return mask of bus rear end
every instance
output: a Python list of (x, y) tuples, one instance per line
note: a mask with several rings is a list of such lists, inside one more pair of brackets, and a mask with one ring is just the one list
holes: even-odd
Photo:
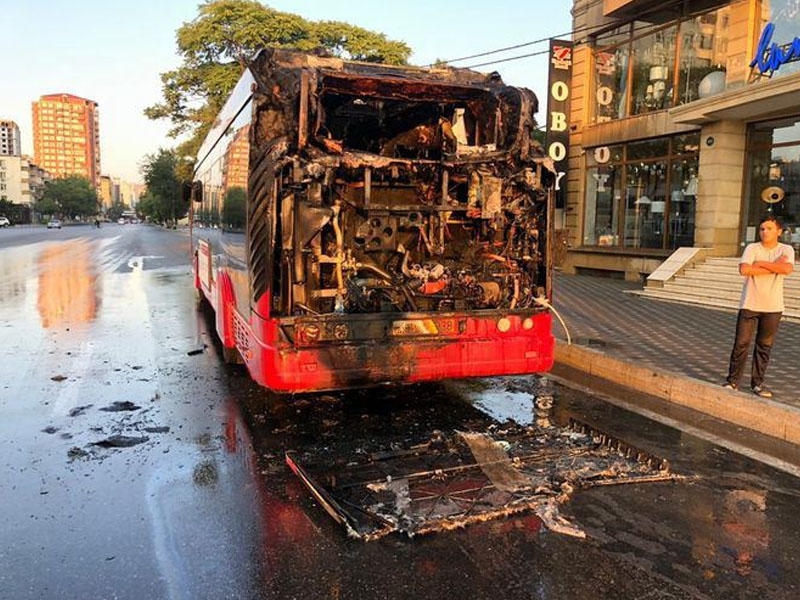
[(457, 69), (428, 70), (357, 63), (275, 50), (261, 53), (251, 65), (253, 93), (249, 101), (246, 219), (240, 252), (218, 245), (219, 261), (206, 245), (202, 271), (208, 270), (205, 294), (214, 299), (219, 332), (226, 346), (234, 347), (258, 383), (278, 391), (293, 392), (350, 388), (384, 383), (542, 372), (552, 367), (554, 348), (549, 309), (553, 167), (533, 138), (536, 98), (530, 91), (504, 85), (498, 76)]

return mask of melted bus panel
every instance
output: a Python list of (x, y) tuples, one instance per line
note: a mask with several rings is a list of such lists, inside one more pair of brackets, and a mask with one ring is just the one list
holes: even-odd
[[(242, 131), (247, 133), (246, 225), (237, 243), (218, 243), (226, 292), (203, 289), (218, 311), (229, 310), (220, 303), (232, 303), (231, 319), (218, 319), (219, 336), (235, 344), (257, 381), (279, 390), (324, 389), (390, 381), (540, 371), (551, 367), (553, 350), (550, 316), (542, 301), (550, 296), (548, 235), (553, 167), (532, 137), (537, 101), (531, 91), (504, 85), (498, 76), (457, 69), (432, 70), (357, 63), (279, 50), (262, 51), (254, 60), (202, 148), (196, 178), (203, 183), (201, 211), (212, 214), (236, 177), (236, 143), (241, 157)], [(222, 237), (234, 238), (230, 219), (221, 215)]]

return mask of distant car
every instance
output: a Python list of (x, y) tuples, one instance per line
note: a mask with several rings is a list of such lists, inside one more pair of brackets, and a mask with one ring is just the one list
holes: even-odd
[(117, 223), (123, 225), (127, 222), (125, 218), (120, 217), (117, 221)]
[(11, 225), (10, 221), (7, 217), (3, 216), (0, 216), (0, 227), (4, 227), (3, 228), (7, 227)]
[(47, 228), (50, 229), (56, 228), (57, 229), (61, 229), (62, 225), (61, 221), (58, 219), (51, 219), (47, 224)]

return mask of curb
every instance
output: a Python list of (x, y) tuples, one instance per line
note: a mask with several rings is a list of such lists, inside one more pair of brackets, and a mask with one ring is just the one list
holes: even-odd
[(800, 444), (800, 409), (742, 392), (731, 391), (710, 383), (669, 372), (620, 360), (582, 346), (568, 345), (556, 342), (555, 363), (575, 369), (633, 390), (639, 391), (751, 430), (795, 444)]

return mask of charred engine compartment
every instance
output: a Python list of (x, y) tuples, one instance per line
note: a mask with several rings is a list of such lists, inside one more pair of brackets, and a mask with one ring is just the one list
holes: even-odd
[(538, 195), (535, 186), (537, 176), (533, 168), (515, 172), (482, 163), (449, 170), (433, 164), (395, 165), (383, 168), (366, 167), (340, 168), (331, 171), (332, 183), (314, 182), (282, 197), (281, 207), (282, 258), (285, 288), (291, 289), (291, 300), (284, 308), (287, 312), (342, 313), (470, 310), (486, 308), (527, 308), (533, 306), (535, 295), (544, 295), (544, 248), (546, 199)]
[[(307, 314), (429, 312), (492, 309), (521, 310), (534, 308), (536, 298), (547, 294), (547, 258), (548, 204), (554, 179), (551, 164), (532, 137), (536, 100), (531, 91), (504, 85), (499, 77), (451, 68), (434, 72), (322, 60), (322, 68), (282, 69), (273, 61), (258, 77), (263, 94), (256, 96), (261, 123), (253, 133), (274, 163), (274, 245), (269, 269), (273, 311), (287, 316)], [(290, 105), (287, 90), (297, 91), (300, 101)], [(275, 130), (288, 133), (284, 138), (274, 137)]]

